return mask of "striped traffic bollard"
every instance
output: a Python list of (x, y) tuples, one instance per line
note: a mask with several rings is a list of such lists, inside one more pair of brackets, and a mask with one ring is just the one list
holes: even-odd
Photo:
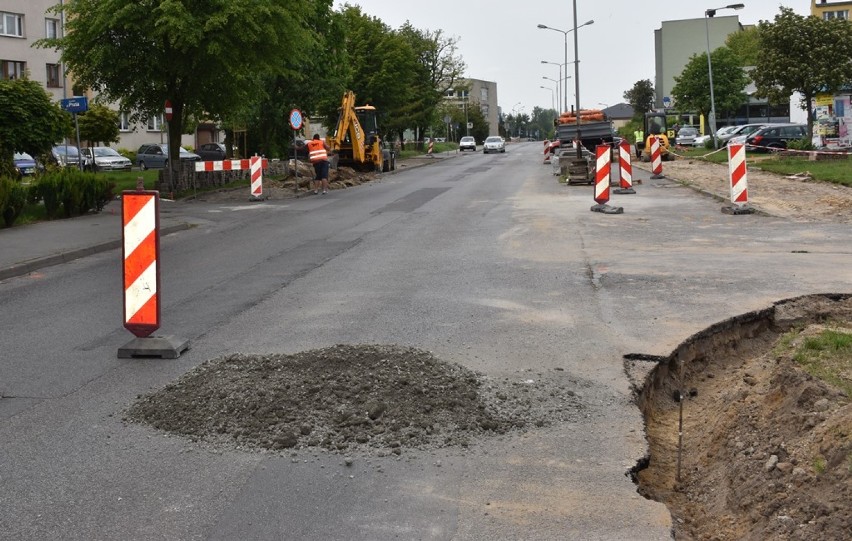
[(430, 140), (428, 145), (428, 149), (427, 154), (431, 157), (433, 154), (434, 142), (431, 140)]
[(250, 199), (255, 201), (264, 199), (262, 185), (263, 180), (262, 163), (261, 157), (256, 155), (250, 158), (250, 162), (251, 194)]
[(138, 337), (147, 337), (160, 327), (160, 281), (159, 264), (159, 195), (157, 191), (125, 191), (122, 196), (123, 236), (124, 327)]
[(611, 157), (611, 146), (606, 144), (596, 146), (596, 162), (595, 191), (594, 198), (597, 204), (591, 207), (590, 211), (611, 214), (619, 214), (623, 212), (622, 207), (612, 207), (607, 204), (610, 198)]
[(628, 141), (622, 140), (618, 147), (619, 155), (619, 170), (620, 172), (619, 187), (612, 191), (618, 194), (636, 194), (635, 190), (633, 189), (631, 151)]
[(731, 205), (722, 207), (722, 212), (729, 214), (750, 214), (754, 212), (748, 205), (747, 165), (746, 162), (746, 149), (744, 144), (730, 144), (728, 147), (728, 157)]
[(185, 340), (177, 340), (170, 336), (162, 337), (150, 336), (160, 327), (161, 299), (159, 228), (159, 191), (136, 190), (122, 192), (122, 213), (123, 231), (122, 236), (124, 303), (124, 327), (137, 337), (118, 351), (118, 358), (146, 357), (177, 358), (190, 344)]
[(651, 136), (651, 148), (652, 172), (651, 179), (660, 179), (665, 178), (663, 174), (661, 151), (659, 138)]

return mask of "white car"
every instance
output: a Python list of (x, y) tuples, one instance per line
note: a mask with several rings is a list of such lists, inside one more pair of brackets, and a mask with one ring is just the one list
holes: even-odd
[(461, 138), (459, 145), (459, 151), (469, 150), (476, 151), (476, 142), (474, 137), (470, 136), (465, 136)]
[(130, 171), (133, 163), (127, 158), (118, 153), (117, 151), (109, 147), (93, 147), (91, 148), (82, 148), (81, 152), (86, 159), (88, 168), (94, 171)]
[(496, 152), (505, 153), (505, 143), (502, 137), (496, 136), (489, 136), (485, 141), (483, 145), (483, 152), (485, 153)]

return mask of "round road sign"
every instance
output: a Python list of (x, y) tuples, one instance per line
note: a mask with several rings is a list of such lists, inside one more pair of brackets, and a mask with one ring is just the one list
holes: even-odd
[(303, 125), (303, 119), (301, 111), (297, 109), (293, 109), (290, 113), (289, 120), (290, 125), (293, 130), (300, 130)]
[(170, 101), (171, 100), (166, 100), (164, 106), (165, 117), (166, 121), (171, 121), (173, 116), (173, 112), (172, 105)]

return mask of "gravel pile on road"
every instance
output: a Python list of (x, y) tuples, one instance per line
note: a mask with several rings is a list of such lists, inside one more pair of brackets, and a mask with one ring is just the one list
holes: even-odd
[(165, 388), (141, 398), (128, 409), (125, 419), (149, 424), (158, 429), (207, 442), (247, 449), (281, 451), (287, 449), (321, 448), (335, 452), (368, 451), (383, 456), (402, 453), (404, 449), (430, 449), (469, 445), (476, 439), (577, 418), (580, 407), (576, 389), (579, 384), (560, 373), (543, 377), (529, 373), (515, 379), (492, 380), (456, 364), (443, 362), (424, 350), (384, 345), (339, 345), (290, 355), (279, 354), (267, 355), (233, 354), (204, 363)]

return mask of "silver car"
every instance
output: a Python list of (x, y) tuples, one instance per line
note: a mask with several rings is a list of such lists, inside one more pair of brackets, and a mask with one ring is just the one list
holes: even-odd
[(487, 153), (496, 152), (505, 153), (505, 144), (503, 138), (498, 136), (489, 136), (485, 141), (483, 145), (483, 152), (487, 154)]
[(132, 166), (132, 162), (112, 148), (108, 147), (93, 147), (91, 148), (82, 148), (81, 153), (86, 157), (89, 168), (94, 171), (130, 171)]
[(476, 151), (476, 142), (473, 136), (465, 136), (460, 139), (459, 146), (459, 151), (469, 150)]
[(697, 129), (693, 127), (682, 127), (678, 132), (675, 141), (676, 145), (689, 146), (693, 146), (696, 138), (700, 135)]

